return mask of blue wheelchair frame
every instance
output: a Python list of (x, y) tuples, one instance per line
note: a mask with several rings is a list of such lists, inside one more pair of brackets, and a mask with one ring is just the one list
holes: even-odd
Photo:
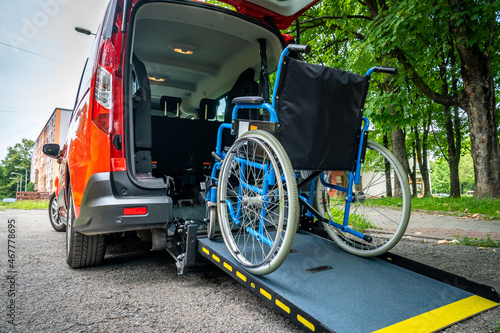
[[(349, 217), (351, 205), (355, 199), (353, 192), (355, 186), (360, 184), (361, 174), (361, 159), (363, 151), (364, 138), (368, 129), (370, 122), (364, 115), (362, 118), (364, 124), (362, 128), (359, 143), (355, 170), (349, 172), (348, 186), (346, 187), (328, 183), (324, 180), (323, 173), (319, 178), (323, 186), (347, 193), (343, 221), (340, 223), (334, 221), (328, 220), (329, 224), (343, 231), (370, 242), (372, 238), (348, 227)], [(275, 123), (279, 123), (278, 115), (275, 109), (275, 101), (278, 84), (278, 79), (276, 79), (274, 86), (272, 100), (272, 104), (266, 103), (262, 98), (254, 98), (254, 100), (235, 104), (232, 113), (232, 121), (234, 122), (237, 118), (238, 110), (243, 109), (262, 109), (267, 110), (270, 114), (270, 118), (269, 122)], [(267, 184), (271, 184), (277, 180), (273, 179), (274, 173), (269, 173), (268, 178), (264, 183), (264, 188), (256, 188), (249, 184), (246, 184), (240, 180), (240, 196), (242, 187), (248, 188), (261, 195), (266, 199), (261, 211), (259, 231), (247, 228), (247, 232), (253, 235), (270, 246), (273, 246), (272, 241), (265, 237), (262, 230), (266, 212), (267, 188)], [(226, 153), (222, 151), (222, 142), (223, 130), (232, 130), (232, 124), (225, 123), (220, 125), (217, 135), (217, 144), (214, 157), (218, 160), (214, 165), (211, 176), (212, 184), (217, 185), (217, 173), (220, 169)], [(313, 216), (320, 220), (327, 220), (318, 211), (313, 208), (314, 193), (316, 186), (316, 179), (310, 180), (309, 195), (307, 198), (299, 194), (299, 198), (302, 203), (306, 201), (307, 216)], [(231, 217), (237, 225), (241, 216), (241, 203), (239, 200), (235, 211), (232, 203), (228, 203)], [(212, 205), (217, 203), (217, 186), (212, 186), (207, 194), (207, 199)], [(280, 77), (283, 60), (290, 52), (288, 48), (285, 48), (281, 55), (277, 71), (277, 77)], [(370, 76), (379, 67), (372, 67), (365, 75)], [(254, 163), (252, 166), (265, 169), (266, 165)], [(251, 162), (240, 159), (238, 161), (244, 164)], [(244, 168), (240, 172), (245, 173)]]

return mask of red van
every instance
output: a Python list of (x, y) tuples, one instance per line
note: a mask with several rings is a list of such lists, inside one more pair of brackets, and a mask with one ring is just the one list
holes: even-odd
[[(172, 232), (171, 225), (183, 221), (197, 221), (202, 227), (209, 217), (204, 201), (206, 189), (203, 185), (210, 175), (217, 130), (221, 122), (230, 122), (233, 97), (268, 94), (267, 73), (275, 71), (282, 50), (292, 38), (282, 35), (279, 29), (286, 29), (303, 12), (320, 0), (222, 0), (237, 10), (231, 10), (194, 0), (111, 0), (98, 30), (82, 75), (67, 138), (63, 147), (48, 143), (43, 151), (60, 162), (54, 209), (60, 221), (66, 225), (67, 245), (67, 263), (74, 268), (94, 266), (103, 262), (108, 237), (131, 232), (152, 243), (152, 249), (169, 248), (166, 240)], [(244, 116), (250, 119), (257, 119), (262, 116), (254, 110), (248, 110)]]

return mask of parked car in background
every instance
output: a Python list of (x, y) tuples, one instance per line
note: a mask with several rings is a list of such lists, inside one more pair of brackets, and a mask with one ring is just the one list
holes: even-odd
[(436, 193), (432, 196), (434, 197), (441, 198), (445, 197), (449, 197), (449, 194), (445, 193)]
[[(44, 146), (44, 153), (59, 160), (60, 166), (50, 210), (51, 223), (57, 231), (66, 230), (66, 262), (73, 268), (94, 266), (102, 263), (108, 238), (132, 232), (152, 244), (152, 249), (164, 248), (171, 224), (187, 220), (204, 221), (207, 217), (207, 209), (204, 204), (204, 183), (210, 175), (213, 164), (211, 153), (216, 145), (216, 133), (221, 121), (230, 122), (233, 97), (265, 94), (267, 72), (275, 71), (282, 50), (293, 38), (281, 34), (279, 29), (285, 29), (304, 11), (319, 0), (278, 1), (274, 0), (222, 0), (238, 9), (233, 11), (199, 1), (159, 0), (148, 1), (111, 0), (98, 30), (82, 75), (65, 145), (48, 144)], [(240, 113), (241, 118), (260, 119), (258, 109)]]

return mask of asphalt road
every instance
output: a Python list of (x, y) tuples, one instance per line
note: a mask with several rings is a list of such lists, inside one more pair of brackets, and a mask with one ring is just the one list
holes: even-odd
[[(0, 212), (0, 269), (2, 277), (0, 332), (302, 332), (296, 326), (267, 306), (256, 297), (218, 269), (178, 276), (172, 259), (164, 252), (149, 252), (147, 248), (139, 246), (113, 246), (108, 251), (103, 265), (95, 268), (75, 270), (69, 268), (65, 262), (65, 235), (54, 231), (49, 224), (47, 211), (12, 211)], [(436, 244), (419, 240), (405, 240), (396, 246), (394, 252), (492, 286), (500, 290), (500, 249), (479, 249), (472, 247)], [(445, 332), (494, 332), (495, 321), (500, 319), (500, 308), (498, 307), (449, 328)], [(15, 247), (8, 252), (9, 239), (15, 241)]]

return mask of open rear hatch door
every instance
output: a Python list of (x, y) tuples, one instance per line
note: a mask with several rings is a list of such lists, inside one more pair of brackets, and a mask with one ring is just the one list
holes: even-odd
[(267, 24), (272, 24), (272, 22), (281, 30), (287, 29), (300, 15), (321, 0), (239, 0), (219, 0), (235, 7), (238, 12), (257, 19)]

